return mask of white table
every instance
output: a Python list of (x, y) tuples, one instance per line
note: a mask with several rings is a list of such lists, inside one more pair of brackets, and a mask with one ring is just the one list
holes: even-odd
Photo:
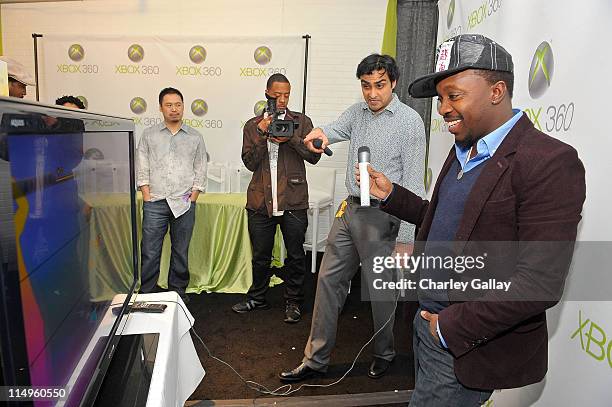
[[(159, 334), (158, 345), (147, 400), (147, 407), (183, 407), (187, 399), (195, 390), (203, 378), (205, 373), (196, 351), (189, 330), (195, 320), (176, 292), (166, 292), (151, 294), (140, 294), (132, 296), (131, 301), (159, 302), (168, 305), (163, 313), (131, 313), (124, 315), (116, 333), (123, 335), (146, 334)], [(69, 389), (75, 384), (95, 346), (100, 338), (109, 334), (115, 318), (109, 309), (76, 367), (67, 385)], [(125, 294), (118, 294), (111, 303), (120, 306), (125, 300)], [(61, 407), (66, 403), (60, 401), (57, 405)]]
[(152, 294), (139, 294), (132, 297), (134, 301), (158, 302), (168, 305), (164, 313), (131, 313), (125, 316), (126, 324), (121, 331), (122, 335), (159, 333), (158, 347), (147, 401), (147, 407), (183, 406), (188, 398), (195, 390), (205, 375), (205, 371), (196, 352), (189, 330), (195, 320), (176, 292), (165, 292)]

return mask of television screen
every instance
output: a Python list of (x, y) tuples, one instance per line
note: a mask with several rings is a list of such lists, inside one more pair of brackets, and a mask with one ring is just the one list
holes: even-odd
[[(97, 392), (120, 331), (121, 312), (110, 312), (110, 307), (120, 306), (127, 302), (134, 287), (137, 267), (133, 154), (133, 124), (131, 120), (0, 98), (0, 258), (2, 262), (1, 293), (2, 333), (0, 337), (3, 386), (29, 386), (35, 389), (57, 389), (51, 398), (40, 397), (28, 400), (35, 406), (58, 405), (82, 405)], [(132, 235), (108, 239), (116, 222), (128, 222)], [(128, 251), (112, 250), (113, 245), (132, 245)], [(132, 253), (131, 258), (123, 258), (118, 253)]]

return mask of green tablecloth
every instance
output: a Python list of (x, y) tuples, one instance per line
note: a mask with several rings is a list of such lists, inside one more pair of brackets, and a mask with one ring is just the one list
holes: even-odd
[[(246, 293), (252, 281), (252, 251), (248, 231), (246, 205), (246, 194), (207, 193), (200, 196), (196, 205), (196, 221), (189, 251), (190, 282), (187, 291), (191, 293), (199, 293), (206, 291), (233, 293)], [(101, 300), (111, 293), (116, 293), (117, 285), (124, 287), (131, 282), (131, 243), (129, 224), (129, 196), (125, 194), (89, 194), (82, 197), (91, 208), (89, 227), (89, 255), (90, 287), (92, 299)], [(162, 253), (159, 286), (167, 287), (167, 275), (170, 257), (170, 243), (168, 234), (165, 239)], [(279, 230), (276, 236), (273, 265), (278, 266), (282, 265), (279, 261), (281, 235)], [(142, 201), (139, 195), (137, 202), (137, 220), (138, 242), (141, 238)]]

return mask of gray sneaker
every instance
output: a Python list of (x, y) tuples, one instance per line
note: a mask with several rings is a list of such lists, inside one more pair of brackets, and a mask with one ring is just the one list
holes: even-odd
[(301, 312), (298, 304), (288, 303), (286, 306), (284, 322), (289, 323), (297, 323), (301, 318)]
[(257, 302), (251, 299), (250, 299), (243, 302), (236, 304), (232, 306), (232, 310), (237, 313), (245, 313), (256, 310), (269, 309), (269, 305), (266, 301), (261, 302)]

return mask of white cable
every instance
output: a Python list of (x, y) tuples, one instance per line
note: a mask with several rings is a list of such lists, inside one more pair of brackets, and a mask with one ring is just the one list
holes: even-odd
[[(272, 390), (263, 385), (251, 380), (247, 380), (230, 364), (219, 358), (214, 356), (202, 339), (193, 328), (192, 324), (190, 329), (205, 349), (211, 358), (227, 366), (244, 382), (247, 387), (257, 392), (265, 395), (282, 396), (288, 396), (300, 390), (305, 387), (318, 387), (325, 388), (333, 386), (341, 382), (353, 369), (359, 357), (363, 351), (374, 339), (390, 322), (394, 316), (397, 308), (400, 292), (398, 291), (392, 312), (387, 320), (371, 337), (361, 348), (357, 354), (348, 370), (337, 380), (331, 383), (325, 384), (311, 384), (305, 383), (294, 389), (292, 384), (286, 384)], [(189, 321), (188, 314), (181, 303), (177, 301), (156, 300), (151, 302), (162, 302), (175, 303), (179, 305)], [(283, 388), (287, 388), (286, 390), (281, 392)]]

